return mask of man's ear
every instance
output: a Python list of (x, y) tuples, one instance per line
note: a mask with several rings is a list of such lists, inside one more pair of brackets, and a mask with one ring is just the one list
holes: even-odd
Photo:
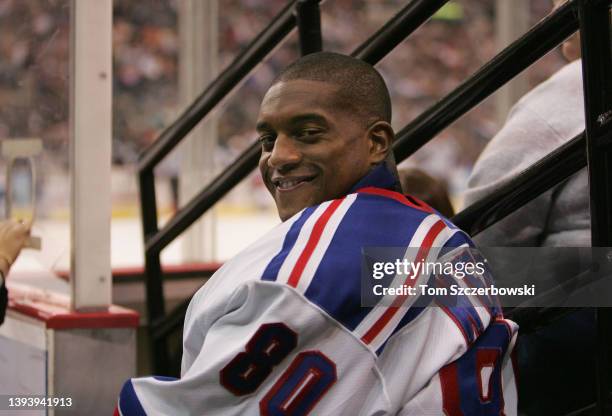
[(389, 123), (384, 121), (378, 121), (372, 124), (368, 130), (369, 142), (369, 152), (370, 164), (373, 165), (381, 163), (392, 150), (391, 148), (395, 138), (393, 129)]

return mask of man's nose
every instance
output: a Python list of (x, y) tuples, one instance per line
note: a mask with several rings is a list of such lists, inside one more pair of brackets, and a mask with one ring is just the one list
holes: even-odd
[(297, 147), (295, 142), (292, 138), (285, 135), (278, 135), (276, 139), (270, 156), (268, 160), (268, 165), (272, 168), (281, 170), (286, 169), (298, 164), (301, 161), (302, 155)]

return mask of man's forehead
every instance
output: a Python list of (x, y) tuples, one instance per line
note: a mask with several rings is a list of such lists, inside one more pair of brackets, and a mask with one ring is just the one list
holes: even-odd
[(306, 80), (289, 80), (275, 83), (267, 92), (264, 97), (260, 109), (260, 116), (281, 111), (293, 111), (301, 109), (314, 109), (320, 107), (321, 109), (332, 108), (337, 98), (340, 88), (332, 84), (320, 81)]

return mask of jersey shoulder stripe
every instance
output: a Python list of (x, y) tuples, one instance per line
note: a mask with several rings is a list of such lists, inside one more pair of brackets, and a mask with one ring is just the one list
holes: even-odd
[(322, 257), (311, 283), (304, 293), (307, 298), (319, 305), (350, 330), (354, 330), (373, 307), (361, 307), (362, 254), (365, 247), (408, 247), (412, 237), (427, 214), (412, 207), (397, 203), (393, 200), (383, 196), (357, 193), (355, 202), (347, 212), (339, 225), (327, 250)]
[(427, 213), (432, 215), (435, 211), (429, 206), (421, 201), (413, 197), (408, 198), (406, 195), (401, 194), (401, 193), (386, 189), (372, 186), (371, 186), (358, 189), (356, 193), (375, 195), (381, 196), (392, 199), (402, 204)]
[[(432, 246), (435, 252), (440, 245), (444, 248), (441, 253), (437, 253), (431, 257), (440, 256), (447, 248), (467, 246), (465, 245), (474, 246), (467, 235), (457, 228), (445, 228), (440, 234)], [(387, 339), (391, 338), (416, 318), (424, 309), (423, 305), (429, 305), (433, 300), (433, 296), (420, 295), (418, 299), (414, 299), (413, 303), (420, 306), (410, 306), (408, 311), (400, 320), (397, 326), (391, 332)], [(416, 284), (426, 284), (431, 287), (434, 276), (423, 276)], [(442, 217), (430, 215), (431, 221), (442, 222), (446, 225), (447, 221)], [(386, 341), (379, 348), (380, 352), (385, 347)], [(415, 240), (411, 245), (418, 243)], [(398, 313), (401, 314), (404, 306)]]
[(381, 352), (385, 341), (404, 326), (418, 317), (423, 308), (411, 308), (397, 304), (390, 307), (361, 307), (361, 281), (362, 251), (364, 247), (419, 247), (418, 256), (425, 258), (436, 255), (430, 247), (442, 247), (455, 232), (449, 230), (439, 216), (417, 206), (396, 192), (371, 187), (341, 199), (327, 202), (303, 211), (287, 232), (280, 251), (273, 258), (265, 269), (261, 279), (287, 284), (295, 288), (309, 300), (319, 307), (376, 351)]

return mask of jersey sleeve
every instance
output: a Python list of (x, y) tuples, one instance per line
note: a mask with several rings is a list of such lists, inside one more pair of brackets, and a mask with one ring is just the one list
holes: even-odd
[(446, 365), (432, 377), (429, 383), (406, 402), (397, 415), (412, 416), (426, 414), (435, 414), (457, 416), (478, 414), (503, 415), (516, 415), (517, 403), (517, 391), (513, 350), (516, 341), (517, 327), (512, 321), (497, 319), (491, 323), (467, 350), (456, 360)]
[[(512, 321), (504, 320), (496, 298), (463, 294), (451, 296), (435, 296), (417, 318), (405, 323), (402, 328), (389, 338), (379, 359), (379, 366), (386, 383), (386, 389), (392, 403), (399, 404), (397, 415), (443, 414), (455, 416), (477, 414), (516, 414), (517, 402), (514, 369), (511, 358), (518, 328)], [(484, 260), (467, 235), (451, 226), (446, 229), (447, 233), (440, 245), (447, 250), (441, 250), (437, 262), (445, 264), (457, 264), (476, 263)], [(429, 277), (428, 286), (447, 288), (451, 285), (462, 288), (488, 286), (492, 283), (491, 276), (487, 272), (468, 276), (462, 267), (455, 267), (460, 271), (446, 275), (443, 284), (434, 285), (439, 277), (435, 273)]]

